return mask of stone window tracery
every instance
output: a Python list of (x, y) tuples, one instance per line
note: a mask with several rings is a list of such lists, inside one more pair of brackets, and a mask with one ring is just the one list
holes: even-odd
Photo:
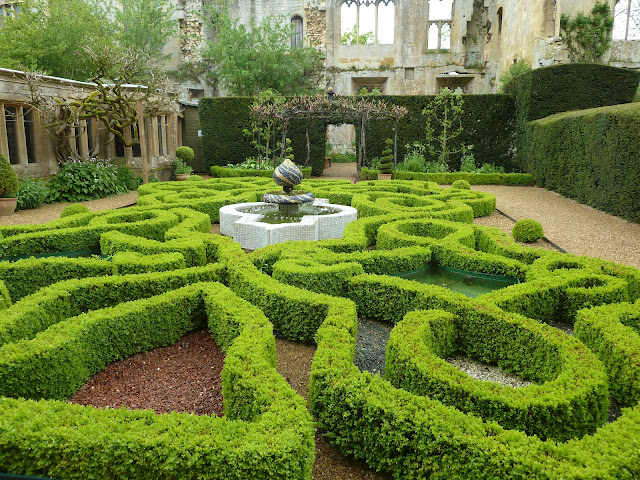
[(341, 43), (346, 45), (359, 44), (394, 44), (395, 16), (395, 5), (394, 0), (343, 0), (341, 6)]
[(445, 50), (451, 48), (451, 34), (452, 12), (453, 0), (429, 0), (428, 31), (427, 48), (430, 50)]
[(615, 6), (614, 13), (614, 17), (613, 40), (640, 40), (640, 0), (618, 0)]

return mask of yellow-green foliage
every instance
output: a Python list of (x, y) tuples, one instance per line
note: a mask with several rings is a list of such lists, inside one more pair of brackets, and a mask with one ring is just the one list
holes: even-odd
[[(69, 479), (246, 478), (311, 479), (314, 425), (303, 401), (275, 370), (274, 328), (288, 339), (317, 344), (311, 371), (309, 402), (319, 430), (343, 452), (401, 479), (440, 478), (610, 480), (640, 478), (640, 378), (637, 357), (639, 346), (640, 270), (611, 262), (523, 247), (499, 230), (472, 224), (474, 216), (491, 214), (496, 198), (476, 191), (445, 189), (426, 181), (360, 182), (305, 180), (302, 188), (359, 209), (359, 219), (347, 225), (342, 239), (276, 244), (248, 254), (229, 238), (208, 233), (221, 205), (253, 200), (273, 186), (268, 178), (228, 179), (143, 185), (138, 207), (124, 211), (76, 214), (44, 225), (0, 227), (1, 244), (26, 254), (38, 254), (79, 242), (98, 246), (113, 259), (29, 259), (0, 263), (0, 297), (7, 308), (0, 307), (0, 396), (0, 471)], [(109, 362), (174, 341), (194, 328), (207, 328), (227, 355), (223, 373), (224, 419), (184, 414), (156, 415), (148, 411), (100, 410), (60, 402)], [(388, 274), (417, 269), (430, 262), (476, 272), (506, 274), (520, 278), (521, 283), (471, 299), (438, 286), (415, 283)], [(389, 378), (363, 373), (354, 366), (358, 317), (370, 317), (396, 324), (388, 350)], [(473, 381), (451, 368), (441, 359), (458, 351), (535, 382), (530, 388), (514, 389)], [(627, 406), (619, 419), (603, 426), (610, 397)], [(544, 323), (575, 324), (575, 338)]]

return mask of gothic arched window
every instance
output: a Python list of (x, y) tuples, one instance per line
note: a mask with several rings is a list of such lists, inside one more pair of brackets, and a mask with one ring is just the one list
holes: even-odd
[(618, 0), (615, 6), (614, 13), (614, 17), (613, 40), (640, 40), (640, 0)]
[(345, 45), (362, 44), (394, 44), (395, 16), (395, 9), (394, 0), (343, 0), (341, 7), (341, 43)]

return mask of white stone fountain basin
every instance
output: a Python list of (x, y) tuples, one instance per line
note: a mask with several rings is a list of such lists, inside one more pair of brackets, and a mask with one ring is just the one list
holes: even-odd
[(269, 205), (263, 202), (256, 202), (228, 205), (220, 208), (220, 232), (224, 235), (230, 236), (245, 249), (254, 250), (272, 244), (293, 240), (318, 240), (342, 238), (345, 228), (348, 223), (357, 219), (357, 210), (349, 206), (329, 204), (327, 199), (315, 199), (312, 205), (329, 207), (336, 210), (336, 213), (323, 215), (305, 215), (299, 223), (270, 224), (259, 222), (262, 214), (247, 213), (239, 210), (255, 207)]

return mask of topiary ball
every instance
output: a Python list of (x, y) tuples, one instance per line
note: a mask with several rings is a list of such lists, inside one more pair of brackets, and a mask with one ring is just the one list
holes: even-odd
[(64, 208), (61, 214), (61, 218), (68, 216), (84, 213), (88, 213), (89, 211), (88, 207), (84, 205), (80, 204), (72, 204)]
[(471, 190), (471, 186), (469, 182), (465, 180), (460, 179), (455, 181), (451, 184), (451, 188), (456, 189), (460, 189)]
[(195, 154), (193, 149), (187, 146), (181, 146), (177, 148), (175, 152), (175, 156), (183, 161), (183, 162), (188, 163), (194, 160)]
[(544, 235), (543, 227), (540, 223), (532, 219), (521, 219), (516, 222), (512, 230), (512, 236), (516, 241), (526, 243), (531, 243), (541, 239)]
[(7, 159), (0, 153), (0, 198), (12, 198), (16, 197), (19, 189), (17, 174), (15, 172), (8, 159)]
[(187, 179), (187, 181), (195, 181), (200, 182), (198, 181), (203, 181), (203, 179), (201, 176), (197, 175), (190, 175)]

